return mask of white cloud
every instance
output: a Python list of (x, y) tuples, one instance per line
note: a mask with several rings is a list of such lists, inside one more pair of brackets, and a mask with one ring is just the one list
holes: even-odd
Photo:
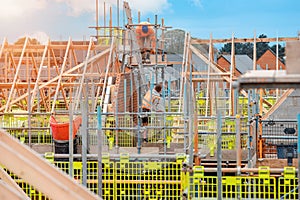
[(41, 31), (36, 31), (38, 32), (35, 32), (29, 35), (30, 38), (34, 38), (38, 40), (41, 44), (45, 44), (44, 45), (48, 43), (49, 37), (46, 33)]
[[(168, 2), (168, 0), (153, 0), (149, 1), (139, 0), (127, 0), (131, 9), (136, 11), (140, 11), (142, 14), (151, 13), (160, 13), (162, 12), (170, 6)], [(67, 5), (68, 9), (68, 14), (74, 16), (78, 16), (84, 13), (89, 12), (94, 12), (95, 14), (96, 8), (96, 4), (95, 0), (54, 0), (58, 3), (62, 3)], [(116, 0), (102, 0), (98, 2), (99, 10), (99, 14), (101, 15), (103, 14), (103, 10), (104, 2), (105, 2), (107, 13), (108, 14), (108, 10), (110, 6), (115, 7), (117, 6), (118, 1)], [(119, 8), (122, 9), (123, 7), (123, 0), (119, 0)], [(200, 1), (198, 0), (193, 0), (196, 1)]]
[[(0, 23), (2, 28), (0, 30), (0, 38), (5, 37), (10, 40), (14, 40), (19, 37), (27, 33), (30, 37), (33, 31), (41, 31), (46, 33), (52, 37), (59, 35), (74, 35), (79, 34), (78, 29), (81, 27), (85, 28), (94, 23), (96, 8), (96, 0), (1, 0), (0, 13)], [(139, 10), (142, 15), (159, 14), (167, 10), (171, 5), (169, 0), (153, 0), (149, 1), (141, 0), (127, 0), (132, 11), (133, 18)], [(99, 3), (99, 18), (102, 19), (104, 1), (106, 6), (106, 14), (108, 19), (109, 11), (109, 7), (113, 7), (113, 17), (116, 18), (115, 14), (117, 6), (117, 2), (119, 2), (119, 9), (121, 14), (123, 7), (124, 0), (97, 0)], [(80, 34), (83, 35), (88, 31), (82, 31)]]
[(202, 7), (201, 0), (188, 0), (191, 1), (193, 5), (200, 7)]
[(2, 2), (1, 1), (0, 12), (0, 19), (7, 19), (19, 17), (27, 14), (31, 12), (34, 12), (38, 10), (42, 9), (46, 7), (46, 0), (7, 0)]
[(66, 14), (73, 16), (79, 16), (84, 13), (95, 12), (95, 9), (96, 5), (95, 0), (55, 0), (57, 3), (66, 4), (68, 13)]
[(139, 0), (128, 0), (129, 5), (131, 9), (137, 10), (141, 12), (143, 14), (150, 13), (154, 13), (158, 14), (163, 12), (165, 10), (170, 7), (170, 3), (169, 5), (168, 0), (153, 0), (149, 1)]
[[(73, 16), (79, 16), (85, 13), (95, 13), (96, 9), (96, 4), (95, 0), (35, 0), (8, 0), (1, 2), (0, 11), (0, 18), (4, 19), (5, 18), (19, 17), (23, 15), (30, 14), (34, 14), (34, 12), (38, 12), (49, 7), (49, 5), (54, 3), (64, 5), (68, 15)], [(129, 5), (132, 10), (139, 11), (143, 14), (150, 13), (160, 13), (169, 7), (170, 5), (167, 0), (152, 0), (146, 2), (142, 0), (128, 0)], [(104, 1), (108, 10), (110, 6), (116, 7), (118, 0), (101, 0), (99, 3), (100, 16), (102, 13)], [(123, 0), (119, 0), (119, 6), (121, 10), (123, 7)], [(196, 2), (200, 0), (198, 0), (191, 0)]]

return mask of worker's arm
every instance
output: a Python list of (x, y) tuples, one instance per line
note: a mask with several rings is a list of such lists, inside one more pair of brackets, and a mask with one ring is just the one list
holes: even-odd
[(136, 29), (136, 39), (138, 44), (140, 48), (144, 48), (144, 43), (141, 30), (140, 29)]
[(161, 98), (156, 98), (153, 102), (153, 107), (155, 111), (159, 112), (163, 112), (165, 110), (163, 104), (163, 102)]
[(153, 32), (154, 33), (149, 36), (150, 38), (152, 50), (154, 52), (150, 52), (154, 54), (155, 53), (156, 45), (156, 40), (155, 33)]
[(136, 38), (139, 39), (141, 38), (141, 30), (137, 28), (135, 32), (136, 34)]

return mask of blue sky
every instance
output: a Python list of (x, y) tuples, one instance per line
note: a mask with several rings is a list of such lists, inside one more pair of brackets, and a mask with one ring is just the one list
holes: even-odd
[(253, 0), (249, 1), (245, 0), (225, 0), (221, 1), (213, 0), (202, 0), (198, 6), (194, 6), (190, 4), (184, 4), (184, 1), (178, 1), (178, 3), (174, 4), (174, 10), (180, 11), (180, 8), (184, 8), (181, 15), (186, 17), (180, 19), (182, 23), (177, 25), (191, 31), (192, 35), (202, 38), (208, 37), (211, 32), (214, 38), (230, 38), (233, 32), (236, 37), (253, 37), (254, 31), (256, 31), (257, 35), (264, 33), (269, 37), (276, 37), (276, 35), (284, 37), (292, 37), (297, 36), (298, 30), (300, 30), (300, 5), (300, 1), (294, 0)]
[[(256, 31), (257, 35), (264, 34), (270, 37), (296, 37), (300, 28), (300, 1), (296, 0), (188, 0), (128, 0), (129, 4), (132, 9), (133, 20), (137, 24), (137, 11), (141, 11), (141, 21), (150, 18), (153, 23), (155, 14), (158, 14), (159, 23), (163, 17), (166, 25), (185, 30), (190, 32), (193, 37), (208, 39), (210, 34), (215, 38), (230, 38), (233, 32), (237, 38), (253, 37), (254, 31)], [(0, 11), (0, 25), (1, 23), (0, 35), (1, 43), (5, 36), (10, 43), (14, 42), (20, 37), (26, 35), (39, 38), (44, 41), (48, 37), (52, 40), (66, 40), (70, 37), (74, 40), (88, 39), (90, 35), (95, 35), (95, 30), (87, 28), (90, 26), (95, 26), (95, 0), (0, 0), (1, 4)], [(117, 26), (116, 13), (116, 5), (118, 1), (122, 9), (123, 0), (105, 0), (107, 15), (109, 11), (107, 7), (112, 6), (113, 10), (113, 24)], [(100, 25), (103, 25), (103, 4), (104, 0), (98, 0), (100, 13), (99, 18)], [(124, 25), (123, 13), (120, 8), (120, 25)]]

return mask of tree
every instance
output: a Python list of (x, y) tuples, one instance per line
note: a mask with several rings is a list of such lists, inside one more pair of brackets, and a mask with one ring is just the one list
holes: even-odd
[[(285, 50), (285, 47), (281, 46), (283, 45), (278, 44), (278, 56), (284, 63)], [(275, 43), (270, 49), (275, 53), (276, 53), (276, 47), (277, 49), (276, 45), (277, 46)]]
[(168, 31), (164, 34), (165, 42), (165, 49), (167, 53), (173, 53), (182, 54), (183, 52), (184, 47), (185, 31), (178, 29), (173, 30)]
[[(236, 43), (234, 44), (235, 46), (235, 54), (245, 54), (249, 56), (251, 58), (253, 58), (253, 44), (251, 43)], [(231, 43), (228, 43), (224, 45), (225, 46), (221, 48), (220, 51), (221, 54), (231, 54), (231, 45), (232, 47)]]
[[(248, 55), (252, 60), (253, 58), (253, 52), (254, 44), (252, 43), (235, 43), (235, 54), (244, 54)], [(256, 51), (257, 59), (262, 56), (265, 51), (270, 48), (269, 46), (269, 42), (257, 42), (256, 45)], [(220, 53), (223, 54), (231, 54), (231, 43), (227, 43), (220, 49)], [(262, 34), (257, 38), (267, 38), (267, 36), (263, 34)]]
[[(270, 43), (268, 42), (257, 42), (256, 46), (256, 50), (257, 58), (258, 60), (266, 51), (267, 50), (270, 48), (268, 44)], [(257, 38), (267, 38), (267, 36), (263, 34), (262, 34)]]
[(231, 43), (228, 43), (224, 44), (224, 46), (220, 49), (219, 53), (220, 51), (220, 54), (230, 54), (231, 52), (231, 45), (232, 47)]
[(244, 54), (248, 55), (252, 60), (253, 58), (253, 45), (254, 47), (253, 43), (244, 43), (243, 48), (243, 52), (242, 52), (239, 54), (243, 54), (244, 51)]

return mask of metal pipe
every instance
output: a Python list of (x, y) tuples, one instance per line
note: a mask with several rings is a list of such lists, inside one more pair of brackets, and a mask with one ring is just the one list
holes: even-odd
[[(28, 85), (28, 92), (29, 90), (28, 95), (28, 128), (29, 126), (28, 132), (29, 140), (28, 144), (30, 148), (31, 146), (31, 95), (30, 88)], [(29, 80), (29, 86), (30, 84), (30, 78)]]
[[(175, 161), (176, 157), (176, 155), (152, 154), (130, 154), (130, 161), (131, 159), (133, 160), (140, 159), (141, 161), (145, 161), (145, 159), (151, 159), (155, 160), (166, 159), (170, 159)], [(239, 168), (241, 169), (235, 168), (221, 168), (221, 172), (224, 173), (238, 173), (238, 169), (241, 173), (257, 173), (259, 172), (259, 168)], [(284, 172), (284, 168), (269, 168), (270, 174), (274, 173), (275, 174), (279, 174)], [(109, 154), (109, 157), (112, 162), (120, 160), (120, 158), (121, 154)], [(70, 155), (68, 154), (56, 154), (55, 153), (54, 158), (66, 158)], [(204, 172), (218, 172), (218, 168), (204, 168)], [(96, 159), (98, 158), (98, 154), (89, 154), (86, 156), (90, 159)], [(81, 154), (74, 154), (74, 158), (81, 158)], [(295, 172), (298, 173), (298, 169), (295, 169)], [(44, 156), (44, 153), (39, 156)]]
[[(117, 151), (118, 154), (119, 152), (119, 129), (120, 131), (119, 126), (119, 121), (118, 106), (118, 100), (116, 97), (115, 102), (115, 117), (116, 115), (115, 120), (115, 126), (117, 129), (115, 132), (116, 136), (115, 134), (115, 147)], [(116, 94), (111, 94), (114, 95)]]
[[(118, 29), (120, 26), (119, 17), (120, 19), (119, 15), (120, 9), (119, 3), (119, 0), (117, 0), (117, 25)], [(119, 37), (119, 30), (118, 32), (118, 39)]]
[[(188, 103), (184, 103), (183, 105), (184, 119), (184, 153), (187, 153), (188, 148), (187, 141), (187, 136), (186, 132), (187, 134), (188, 122), (188, 115), (187, 110), (188, 110), (187, 106), (188, 108)], [(183, 96), (184, 102), (188, 102), (187, 99), (188, 98), (187, 95), (187, 85), (186, 81), (184, 81), (184, 85), (183, 86), (184, 89), (183, 94), (184, 92)]]
[(112, 32), (112, 27), (111, 29), (112, 25), (112, 8), (110, 5), (110, 13), (109, 26), (110, 27), (109, 30), (110, 38), (111, 38), (113, 33)]
[[(138, 132), (137, 136), (138, 142), (137, 146), (138, 154), (142, 153), (141, 152), (142, 138), (141, 134), (144, 129), (141, 129), (142, 124), (142, 120), (140, 116), (140, 113), (142, 113), (142, 92), (141, 87), (138, 87), (138, 113), (139, 111), (138, 118)], [(138, 85), (140, 85), (141, 84), (140, 79), (139, 77), (138, 79)]]
[[(183, 113), (173, 112), (165, 112), (166, 114), (171, 115), (183, 116)], [(164, 113), (162, 112), (146, 112), (149, 114), (164, 115)], [(105, 112), (107, 113), (102, 113), (102, 115), (113, 115), (116, 113), (112, 112)], [(128, 111), (127, 113), (119, 113), (119, 115), (128, 115)], [(94, 112), (90, 112), (89, 115), (96, 115), (96, 113)], [(130, 112), (130, 114), (139, 114), (139, 112)], [(152, 88), (154, 88), (153, 83), (150, 88), (154, 89)], [(82, 114), (80, 113), (75, 113), (78, 114)], [(66, 112), (65, 114), (67, 114)], [(213, 118), (212, 116), (211, 118)], [(209, 117), (208, 119), (210, 119)]]
[(274, 119), (270, 120), (261, 120), (262, 123), (267, 122), (271, 122), (269, 121), (277, 123), (276, 122), (278, 123), (283, 122), (292, 122), (296, 123), (297, 121), (298, 120), (290, 119), (285, 119), (275, 120), (277, 119), (273, 120)]
[[(234, 168), (222, 168), (221, 172), (222, 171), (224, 173), (237, 173), (237, 172), (239, 169), (241, 173), (257, 173), (259, 172), (259, 168), (240, 168), (242, 169)], [(270, 173), (274, 173), (277, 174), (285, 172), (283, 168), (270, 168)], [(204, 172), (216, 172), (219, 170), (216, 168), (204, 168)], [(296, 170), (297, 172), (297, 169)]]
[(96, 19), (96, 34), (97, 44), (99, 44), (99, 31), (98, 27), (99, 27), (98, 17), (99, 11), (98, 0), (96, 0), (96, 17), (95, 15)]
[[(298, 170), (299, 172), (300, 162), (300, 132), (298, 128), (298, 138), (297, 145), (298, 161)], [(298, 127), (300, 127), (300, 114), (297, 115)], [(298, 188), (300, 185), (300, 173), (298, 173)], [(299, 188), (298, 189), (298, 199), (300, 199), (300, 195)]]
[[(103, 17), (104, 27), (106, 27), (106, 4), (104, 0), (103, 5)], [(106, 35), (106, 28), (104, 28), (104, 38)]]
[[(253, 146), (255, 149), (255, 159), (257, 159), (258, 155), (257, 157), (258, 150), (257, 152), (258, 140), (258, 133), (259, 119), (258, 115), (255, 115), (256, 114), (259, 112), (259, 108), (258, 103), (256, 103), (253, 108), (253, 112), (251, 113), (253, 113), (255, 117), (255, 128), (254, 126), (255, 130), (253, 132), (253, 137), (252, 135), (254, 142), (253, 141)], [(258, 99), (259, 97), (256, 92), (257, 91), (256, 89), (252, 91), (253, 98), (255, 102), (258, 102)], [(255, 163), (252, 163), (251, 167), (253, 167)], [(256, 163), (256, 160), (255, 161)]]
[[(194, 123), (194, 110), (195, 110), (193, 98), (193, 90), (192, 77), (190, 72), (189, 83), (189, 90), (188, 101), (186, 102), (184, 102), (184, 104), (188, 104), (188, 115), (190, 120), (189, 121), (189, 158), (190, 156), (189, 162), (189, 166), (193, 166), (194, 151), (194, 133), (193, 129)], [(192, 66), (189, 62), (189, 70), (191, 73), (192, 69)]]
[[(87, 143), (88, 131), (87, 127), (88, 121), (88, 102), (87, 95), (84, 95), (82, 105), (82, 116), (83, 116), (81, 129), (82, 137), (82, 184), (85, 186), (87, 186), (87, 153), (88, 141)], [(86, 87), (86, 92), (87, 94), (88, 90)]]
[(169, 76), (168, 85), (168, 91), (167, 89), (168, 93), (168, 109), (169, 113), (171, 109), (171, 100), (170, 102), (171, 96), (171, 80), (169, 79), (171, 79)]
[(102, 196), (102, 184), (99, 183), (102, 183), (102, 124), (101, 107), (99, 106), (97, 106), (97, 116), (98, 124), (97, 128), (98, 128), (97, 132), (98, 148), (98, 156), (97, 154), (98, 162), (98, 194), (101, 198)]
[(253, 130), (252, 126), (250, 122), (251, 118), (250, 114), (252, 109), (251, 109), (250, 105), (252, 105), (251, 102), (251, 92), (252, 91), (248, 90), (248, 104), (247, 111), (248, 115), (247, 124), (248, 128), (247, 139), (247, 147), (248, 155), (247, 153), (248, 157), (247, 159), (248, 161), (248, 167), (253, 167), (249, 165), (251, 165), (250, 158), (251, 160), (251, 148), (250, 144), (251, 146), (250, 140), (251, 142), (251, 131)]
[(217, 118), (217, 170), (218, 182), (217, 180), (218, 186), (217, 190), (218, 192), (218, 200), (221, 200), (222, 198), (222, 135), (221, 128), (222, 124), (220, 111), (218, 109)]
[[(158, 61), (157, 52), (158, 48), (157, 47), (157, 40), (158, 42), (157, 38), (158, 34), (157, 27), (157, 15), (155, 15), (155, 27), (154, 25), (155, 31), (155, 65), (157, 65)], [(159, 68), (155, 67), (155, 72), (156, 78), (155, 83), (158, 84), (158, 69)]]
[(73, 108), (74, 104), (72, 101), (69, 108), (69, 173), (70, 177), (74, 178), (73, 177), (73, 144), (74, 146), (73, 141)]
[[(240, 116), (238, 115), (236, 115), (236, 154), (237, 158), (236, 163), (238, 169), (241, 168), (241, 159), (242, 161), (241, 154), (242, 154), (241, 149), (241, 141), (240, 124)], [(237, 176), (239, 176), (240, 175), (238, 171)]]
[[(106, 130), (138, 130), (138, 127), (120, 127), (116, 128), (112, 127), (104, 127), (101, 129)], [(181, 129), (184, 127), (173, 127), (157, 126), (144, 126), (145, 128), (157, 130), (157, 129), (161, 130), (159, 129)], [(89, 130), (94, 130), (97, 128), (89, 128)]]
[[(177, 155), (175, 154), (171, 155), (167, 154), (166, 155), (162, 154), (130, 154), (130, 158), (135, 159), (143, 159), (147, 158), (160, 159), (176, 159)], [(121, 156), (121, 154), (109, 154), (109, 158), (115, 160), (119, 160)], [(65, 158), (69, 157), (69, 154), (55, 154), (54, 157), (57, 158)], [(96, 159), (98, 158), (98, 154), (87, 154), (87, 158), (92, 159)], [(73, 154), (74, 158), (80, 158), (83, 156), (80, 154)], [(44, 156), (44, 154), (41, 154), (41, 156)]]

